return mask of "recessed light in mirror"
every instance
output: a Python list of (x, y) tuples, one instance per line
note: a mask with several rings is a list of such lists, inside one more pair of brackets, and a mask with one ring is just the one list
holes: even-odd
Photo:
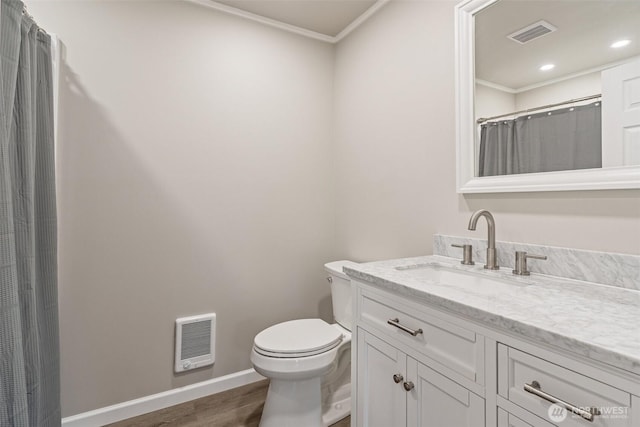
[(544, 64), (546, 65), (542, 65), (539, 69), (542, 71), (548, 71), (554, 68), (556, 66), (553, 64)]
[(630, 44), (631, 42), (630, 40), (626, 39), (622, 40), (619, 40), (611, 44), (610, 48), (619, 48), (624, 47)]

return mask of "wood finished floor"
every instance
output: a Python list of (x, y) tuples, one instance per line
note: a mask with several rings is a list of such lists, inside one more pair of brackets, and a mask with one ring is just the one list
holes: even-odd
[[(257, 427), (259, 422), (268, 388), (268, 379), (258, 382), (174, 406), (108, 425), (108, 427), (165, 427), (169, 426), (192, 427)], [(350, 427), (350, 417), (347, 417), (331, 427)]]

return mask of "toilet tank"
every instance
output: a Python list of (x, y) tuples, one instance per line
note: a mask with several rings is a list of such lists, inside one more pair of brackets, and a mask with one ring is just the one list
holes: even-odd
[(349, 277), (342, 270), (343, 266), (354, 265), (358, 264), (350, 261), (342, 260), (325, 264), (325, 269), (328, 274), (327, 279), (331, 285), (331, 292), (334, 318), (336, 322), (347, 330), (351, 331), (352, 327), (352, 304), (351, 285)]

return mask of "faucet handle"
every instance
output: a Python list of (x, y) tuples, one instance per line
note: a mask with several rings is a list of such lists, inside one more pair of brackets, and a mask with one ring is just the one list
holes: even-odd
[(547, 256), (541, 255), (528, 254), (526, 251), (515, 251), (515, 268), (512, 272), (516, 275), (522, 275), (526, 276), (530, 275), (530, 271), (527, 268), (527, 259), (531, 258), (532, 259), (547, 260)]
[(475, 262), (473, 260), (472, 245), (470, 244), (463, 244), (461, 245), (457, 244), (453, 244), (450, 246), (463, 249), (463, 260), (460, 261), (461, 264), (466, 265), (475, 265)]

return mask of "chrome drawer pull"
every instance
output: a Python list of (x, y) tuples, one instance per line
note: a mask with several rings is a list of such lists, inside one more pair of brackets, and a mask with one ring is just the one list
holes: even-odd
[(399, 383), (404, 379), (402, 375), (400, 374), (394, 374), (393, 377), (393, 379), (396, 384)]
[(534, 381), (530, 384), (524, 384), (524, 390), (552, 403), (563, 407), (567, 410), (583, 418), (588, 421), (593, 422), (595, 415), (600, 415), (600, 411), (596, 408), (591, 407), (589, 411), (577, 407), (551, 395), (542, 391), (540, 383), (538, 381)]
[(388, 324), (398, 328), (407, 333), (415, 337), (416, 336), (423, 333), (422, 329), (413, 330), (405, 326), (400, 324), (398, 318), (393, 318), (395, 319), (389, 319), (387, 322)]
[(409, 382), (405, 382), (404, 381), (403, 386), (406, 391), (411, 391), (414, 387), (414, 383), (410, 381)]

